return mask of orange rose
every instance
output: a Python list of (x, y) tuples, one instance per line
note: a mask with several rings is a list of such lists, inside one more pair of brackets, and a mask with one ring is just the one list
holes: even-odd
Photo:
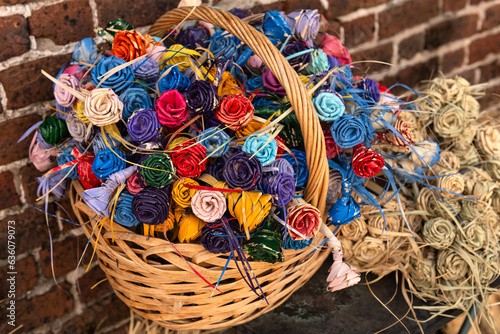
[(149, 44), (142, 35), (141, 35), (135, 31), (121, 31), (116, 34), (113, 41), (112, 54), (119, 58), (123, 59), (128, 62), (141, 56), (146, 53), (146, 49)]

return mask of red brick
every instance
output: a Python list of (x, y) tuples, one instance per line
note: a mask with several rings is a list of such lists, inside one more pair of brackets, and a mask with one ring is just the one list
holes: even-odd
[(93, 286), (102, 280), (106, 278), (105, 274), (98, 265), (92, 269), (86, 273), (78, 280), (78, 284), (80, 288), (80, 294), (79, 299), (84, 303), (90, 303), (96, 300), (102, 299), (104, 295), (105, 296), (113, 292), (113, 290), (110, 284), (107, 280), (103, 281), (92, 289)]
[[(327, 15), (327, 12), (321, 4), (320, 0), (309, 0), (307, 1), (291, 0), (281, 2), (277, 2), (273, 4), (267, 5), (270, 6), (274, 5), (277, 8), (271, 8), (267, 10), (275, 9), (276, 10), (283, 10), (286, 14), (296, 10), (305, 9), (318, 9), (319, 13), (323, 15)], [(281, 6), (282, 3), (283, 9), (279, 9)], [(257, 11), (253, 13), (258, 13)], [(265, 11), (260, 11), (263, 12)]]
[(444, 74), (446, 74), (454, 70), (463, 66), (465, 57), (465, 50), (462, 48), (455, 51), (449, 52), (443, 55), (442, 60), (442, 70)]
[(279, 1), (281, 2), (277, 2), (270, 4), (266, 5), (262, 4), (259, 4), (251, 8), (250, 11), (255, 14), (263, 13), (272, 10), (285, 11), (284, 7), (286, 2)]
[[(80, 258), (86, 245), (87, 238), (84, 235), (79, 237), (67, 237), (66, 239), (53, 243), (53, 263), (55, 276), (58, 277), (76, 269)], [(50, 250), (51, 249), (45, 248), (40, 253), (43, 274), (47, 277), (52, 278), (52, 272)], [(90, 244), (87, 249), (83, 260), (80, 266), (86, 267), (93, 251), (93, 248)]]
[(375, 28), (375, 15), (369, 15), (355, 20), (343, 23), (345, 40), (345, 45), (348, 47), (354, 47), (365, 42), (371, 41), (373, 39)]
[(391, 5), (383, 12), (379, 14), (379, 35), (381, 39), (390, 37), (403, 30), (425, 22), (439, 14), (439, 0), (411, 0), (398, 5)]
[(63, 45), (71, 42), (80, 40), (86, 37), (93, 36), (93, 25), (91, 9), (88, 0), (71, 0), (52, 5), (44, 6), (33, 12), (31, 16), (28, 20), (31, 34), (37, 37), (51, 38), (57, 45)]
[[(426, 62), (406, 67), (398, 72), (397, 74), (390, 77), (385, 78), (381, 83), (388, 87), (396, 83), (401, 83), (406, 85), (414, 89), (421, 81), (432, 79), (438, 75), (438, 58), (432, 58)], [(399, 89), (395, 89), (393, 92), (397, 94), (400, 93)]]
[(498, 86), (488, 86), (486, 91), (486, 95), (482, 98), (479, 101), (482, 109), (486, 109), (491, 107), (495, 107), (497, 108), (500, 103), (500, 85), (496, 85)]
[[(101, 329), (112, 326), (125, 319), (130, 318), (130, 310), (116, 295), (112, 294), (100, 300), (96, 303), (83, 311), (83, 313), (65, 323), (61, 329), (61, 333), (81, 334), (94, 333), (99, 333), (98, 329)], [(127, 333), (127, 330), (120, 332), (123, 333)]]
[(174, 0), (159, 1), (141, 0), (96, 0), (97, 7), (100, 26), (104, 26), (109, 22), (118, 18), (122, 18), (123, 19), (135, 27), (145, 26), (153, 23), (162, 15), (168, 11), (177, 7), (178, 1)]
[(402, 59), (410, 59), (418, 53), (422, 51), (424, 47), (425, 38), (423, 32), (420, 32), (405, 39), (400, 42), (399, 47), (399, 57)]
[(21, 300), (16, 303), (16, 309), (17, 313), (16, 322), (23, 325), (23, 333), (51, 322), (71, 312), (74, 310), (74, 304), (72, 296), (67, 292), (70, 288), (69, 284), (64, 283), (60, 285), (64, 291), (55, 286), (48, 292), (42, 295), (29, 299)]
[[(32, 289), (37, 285), (38, 281), (38, 273), (37, 266), (35, 260), (33, 256), (30, 256), (22, 260), (16, 261), (15, 266), (15, 271), (20, 279), (16, 280), (16, 298), (23, 296), (26, 292)], [(0, 291), (7, 291), (7, 284), (6, 280), (0, 280)], [(4, 273), (11, 271), (6, 267), (0, 269)]]
[[(16, 221), (15, 228), (16, 254), (20, 254), (29, 250), (39, 247), (48, 248), (49, 244), (49, 236), (44, 214), (30, 208), (25, 210), (25, 212), (5, 217), (4, 222), (12, 220)], [(49, 224), (53, 239), (57, 237), (60, 233), (58, 229), (56, 220), (49, 216)], [(7, 224), (2, 223), (0, 226), (0, 245), (7, 245), (6, 237), (7, 233)], [(0, 258), (5, 259), (7, 255), (7, 251), (6, 247), (0, 247)]]
[(36, 179), (44, 174), (37, 170), (31, 162), (25, 166), (21, 168), (20, 173), (21, 181), (27, 202), (31, 204), (35, 204), (37, 197), (38, 199), (37, 193), (38, 183)]
[(67, 60), (71, 58), (71, 55), (65, 54), (43, 58), (8, 68), (0, 73), (0, 82), (2, 82), (7, 96), (8, 102), (7, 107), (14, 109), (22, 107), (32, 103), (53, 99), (53, 95), (52, 84), (50, 80), (46, 78), (41, 74), (42, 68), (51, 75), (55, 75)]
[[(368, 8), (382, 4), (387, 2), (384, 0), (358, 0), (356, 1), (329, 1), (329, 6), (327, 16), (328, 20), (334, 19), (340, 16), (348, 14), (362, 8)], [(303, 6), (307, 2), (305, 1), (293, 0)]]
[(38, 1), (36, 0), (0, 0), (0, 6), (7, 6), (24, 3), (28, 3)]
[[(366, 50), (351, 54), (353, 62), (358, 61), (375, 60), (390, 63), (392, 62), (393, 48), (391, 43), (384, 43), (386, 44), (379, 45), (371, 49)], [(356, 65), (368, 72), (366, 73), (373, 73), (378, 71), (382, 69), (387, 70), (389, 66), (380, 64), (367, 62)]]
[(433, 25), (426, 31), (425, 44), (425, 48), (431, 50), (438, 48), (446, 43), (471, 36), (475, 34), (477, 25), (478, 15), (467, 15), (461, 17), (455, 18)]
[(30, 115), (13, 119), (0, 123), (0, 132), (2, 135), (2, 148), (0, 151), (0, 165), (7, 164), (28, 157), (28, 153), (30, 140), (25, 140), (18, 144), (17, 141), (30, 126), (42, 119), (39, 115)]
[(500, 76), (500, 60), (497, 60), (485, 65), (484, 65), (480, 67), (480, 74), (481, 72), (480, 78), (480, 82), (485, 83)]
[(21, 204), (21, 201), (15, 187), (13, 180), (13, 176), (12, 172), (8, 171), (0, 174), (0, 183), (2, 186), (0, 190), (0, 198), (2, 198), (2, 201), (0, 201), (0, 210)]
[(30, 45), (29, 37), (26, 20), (22, 15), (14, 15), (12, 16), (0, 17), (0, 44), (3, 46), (0, 50), (0, 61), (6, 60), (12, 57), (17, 56), (29, 51)]
[(465, 7), (467, 2), (467, 0), (444, 0), (443, 5), (443, 10), (444, 12), (453, 11), (457, 11)]
[(472, 84), (476, 84), (477, 83), (475, 77), (475, 69), (471, 69), (469, 70), (463, 71), (457, 74), (458, 76), (462, 77), (468, 81)]
[(482, 30), (486, 30), (494, 28), (499, 26), (500, 24), (500, 4), (488, 8), (485, 12), (485, 15), (483, 23)]
[(479, 39), (472, 41), (469, 47), (469, 64), (476, 62), (484, 58), (491, 53), (500, 53), (500, 32), (495, 34), (489, 35)]
[(470, 0), (470, 4), (472, 5), (477, 4), (484, 2), (489, 2), (493, 0)]

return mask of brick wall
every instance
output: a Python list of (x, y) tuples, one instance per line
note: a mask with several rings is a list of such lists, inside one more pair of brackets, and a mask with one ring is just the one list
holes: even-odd
[[(39, 174), (28, 159), (28, 143), (15, 144), (17, 140), (29, 126), (39, 120), (49, 110), (46, 105), (53, 105), (51, 83), (40, 75), (40, 69), (55, 74), (72, 51), (76, 42), (87, 36), (94, 36), (93, 29), (119, 17), (144, 30), (167, 10), (176, 6), (177, 0), (0, 0), (0, 131), (2, 142), (0, 153), (0, 220), (0, 270), (4, 278), (7, 271), (6, 231), (8, 220), (16, 220), (17, 264), (17, 325), (23, 325), (22, 332), (57, 333), (124, 332), (129, 313), (125, 305), (112, 294), (109, 283), (103, 282), (91, 291), (92, 286), (105, 276), (94, 262), (86, 274), (84, 268), (74, 270), (86, 241), (81, 231), (55, 218), (50, 218), (49, 222), (54, 240), (54, 265), (58, 286), (54, 283), (50, 266), (49, 240), (44, 215), (31, 208), (27, 203), (35, 204), (36, 178)], [(489, 1), (473, 0), (421, 0), (399, 1), (369, 0), (331, 1), (328, 10), (322, 6), (323, 0), (298, 1), (250, 0), (215, 0), (214, 5), (225, 8), (236, 6), (251, 8), (255, 12), (271, 9), (290, 11), (306, 6), (319, 9), (349, 48), (355, 61), (377, 60), (394, 64), (390, 66), (366, 62), (359, 65), (387, 85), (398, 82), (412, 86), (441, 72), (447, 76), (460, 74), (473, 83), (488, 82), (488, 94), (481, 102), (483, 109), (499, 108), (500, 97), (500, 0)], [(67, 199), (60, 207), (54, 203), (49, 204), (49, 212), (71, 219), (64, 211), (72, 212)], [(13, 328), (5, 327), (6, 305), (2, 305), (0, 332), (7, 332)], [(0, 283), (0, 291), (7, 291), (7, 283), (3, 279)]]

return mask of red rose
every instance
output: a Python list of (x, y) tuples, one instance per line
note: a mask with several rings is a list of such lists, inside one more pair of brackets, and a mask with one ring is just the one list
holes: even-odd
[(121, 31), (117, 32), (113, 40), (113, 42), (111, 54), (128, 62), (137, 58), (142, 55), (146, 54), (146, 49), (149, 43), (139, 34), (135, 31)]
[[(398, 119), (395, 124), (394, 127), (405, 140), (408, 144), (413, 144), (413, 134), (411, 129), (408, 124), (404, 120)], [(398, 136), (390, 130), (387, 130), (384, 137), (387, 142), (393, 145), (403, 148), (408, 148), (407, 144)]]
[[(170, 155), (174, 166), (175, 166), (177, 174), (182, 177), (190, 177), (190, 178), (199, 176), (205, 169), (207, 160), (205, 160), (206, 156), (206, 148), (194, 140), (188, 140), (177, 146), (173, 149)], [(200, 162), (203, 160), (204, 160), (201, 164)]]
[[(292, 229), (289, 229), (290, 237), (294, 240), (304, 240), (304, 237), (308, 239), (312, 238), (318, 233), (321, 223), (321, 215), (319, 210), (311, 205), (306, 203), (302, 203), (304, 204), (299, 204), (288, 207), (287, 212), (288, 212), (287, 223)], [(300, 233), (300, 235), (294, 232)]]
[(325, 141), (327, 159), (332, 159), (336, 157), (342, 150), (335, 142), (331, 134), (331, 133), (330, 129), (325, 129), (323, 130)]
[(164, 92), (158, 99), (156, 103), (155, 109), (160, 123), (172, 129), (180, 127), (184, 121), (188, 118), (188, 111), (186, 102), (184, 96), (176, 90), (170, 90)]
[(284, 152), (284, 147), (285, 149), (286, 145), (284, 141), (281, 137), (277, 136), (276, 135), (275, 139), (277, 143), (278, 147), (276, 158), (276, 159), (281, 158)]
[(102, 181), (99, 179), (97, 177), (92, 170), (92, 165), (95, 158), (95, 154), (88, 153), (80, 158), (77, 168), (78, 175), (81, 183), (85, 189), (89, 189), (97, 187), (101, 185)]
[(220, 103), (215, 115), (217, 119), (227, 126), (231, 129), (236, 131), (248, 125), (252, 119), (254, 114), (254, 108), (251, 102), (248, 98), (241, 94), (236, 94), (234, 95), (230, 95), (225, 97), (220, 100)]
[(363, 144), (355, 148), (355, 149), (352, 161), (352, 167), (355, 174), (361, 177), (366, 178), (372, 177), (379, 173), (383, 167), (385, 163), (382, 157), (379, 153), (375, 152), (370, 148), (366, 148)]

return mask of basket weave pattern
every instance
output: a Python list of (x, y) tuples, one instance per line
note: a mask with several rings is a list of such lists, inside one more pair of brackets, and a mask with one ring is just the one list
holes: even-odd
[[(274, 264), (250, 260), (251, 266), (270, 305), (250, 290), (233, 262), (229, 263), (219, 287), (223, 293), (215, 292), (211, 298), (213, 289), (205, 283), (191, 270), (186, 261), (211, 283), (217, 282), (230, 255), (211, 254), (200, 244), (172, 244), (165, 240), (138, 235), (119, 225), (99, 222), (99, 218), (81, 199), (80, 195), (84, 190), (79, 181), (73, 181), (70, 192), (71, 202), (85, 233), (97, 250), (99, 264), (119, 298), (138, 314), (171, 329), (180, 330), (200, 329), (207, 330), (234, 326), (248, 321), (280, 305), (294, 292), (309, 280), (330, 253), (323, 251), (317, 251), (308, 256), (325, 237), (318, 235), (310, 246), (300, 250), (284, 250), (285, 261)], [(326, 195), (328, 183), (328, 171), (323, 134), (313, 106), (304, 85), (285, 59), (266, 37), (249, 25), (227, 12), (207, 7), (198, 7), (193, 11), (189, 6), (165, 13), (150, 29), (150, 34), (163, 37), (169, 28), (183, 20), (192, 11), (189, 19), (200, 20), (214, 24), (228, 31), (250, 47), (263, 61), (273, 73), (285, 89), (299, 121), (304, 139), (309, 175), (309, 182), (306, 188), (304, 198), (321, 211), (325, 211)], [(183, 255), (184, 259), (177, 253), (175, 248)]]

